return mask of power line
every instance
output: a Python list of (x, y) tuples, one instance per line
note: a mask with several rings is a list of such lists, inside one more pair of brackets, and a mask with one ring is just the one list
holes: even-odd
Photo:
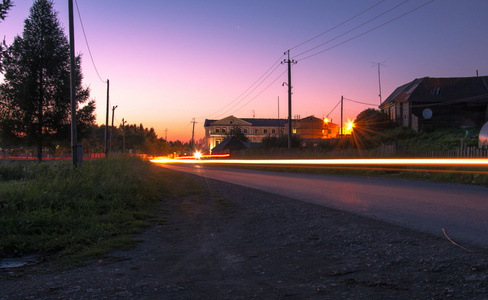
[[(278, 64), (261, 82), (257, 85), (243, 98), (236, 103), (231, 107), (219, 115), (220, 116), (224, 114), (235, 107), (244, 100), (260, 86), (265, 82), (265, 80), (275, 72), (277, 68), (281, 66), (281, 64)], [(253, 100), (267, 89), (268, 89), (270, 85), (269, 85), (257, 95), (245, 104), (244, 106), (251, 102)], [(274, 83), (277, 79), (276, 79), (272, 82)], [(242, 107), (238, 108), (241, 109)], [(280, 76), (282, 75), (281, 73)]]
[(410, 1), (411, 0), (406, 0), (401, 3), (380, 14), (376, 16), (345, 32), (331, 39), (327, 40), (327, 41), (312, 48), (296, 55), (295, 57), (297, 57), (307, 53), (318, 48), (335, 40), (367, 24), (384, 15), (388, 13), (406, 3)]
[(274, 80), (264, 89), (253, 98), (247, 102), (238, 109), (232, 112), (232, 114), (241, 109), (254, 100), (270, 87), (273, 84), (282, 76), (288, 71), (286, 68), (284, 72), (283, 72)]
[(342, 101), (342, 98), (336, 105), (327, 115), (327, 117), (333, 112)]
[(415, 11), (435, 1), (436, 0), (430, 0), (430, 1), (423, 4), (405, 13), (394, 18), (375, 27), (351, 38), (340, 43), (318, 52), (310, 55), (303, 58), (300, 60), (304, 60), (322, 53), (330, 50), (344, 44), (353, 40), (368, 33), (373, 31), (390, 23), (398, 19)]
[[(262, 75), (250, 86), (242, 93), (236, 98), (232, 101), (220, 109), (211, 114), (210, 114), (206, 116), (211, 116), (216, 114), (226, 108), (239, 99), (245, 94), (270, 71), (274, 66), (278, 64), (279, 67), (279, 63), (284, 55), (284, 54), (280, 56), (280, 57), (276, 62), (272, 64), (270, 68)], [(229, 110), (236, 106), (239, 103), (249, 96), (249, 94), (253, 92), (257, 87), (262, 84), (262, 82), (259, 84), (253, 89), (242, 99), (229, 109)], [(263, 80), (263, 82), (275, 71), (277, 67), (275, 67), (271, 73)], [(219, 114), (222, 115), (223, 113)]]
[(376, 104), (366, 103), (367, 102), (362, 102), (355, 100), (346, 98), (342, 98), (345, 100), (360, 104), (372, 106), (377, 106)]
[(294, 49), (303, 45), (327, 33), (343, 25), (361, 15), (372, 9), (380, 4), (386, 0), (382, 0), (377, 3), (356, 15), (337, 25), (309, 39), (289, 49), (290, 50)]
[(95, 70), (99, 78), (103, 83), (108, 83), (102, 79), (95, 64), (90, 48), (88, 42), (86, 34), (84, 28), (83, 23), (79, 9), (77, 1), (75, 0), (75, 2), (79, 18), (82, 30), (85, 40), (90, 57)]

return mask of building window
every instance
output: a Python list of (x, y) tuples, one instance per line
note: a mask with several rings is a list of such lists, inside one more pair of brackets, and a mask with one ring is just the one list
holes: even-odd
[(215, 131), (215, 133), (220, 133), (220, 129), (218, 128), (216, 128)]
[(222, 134), (225, 134), (226, 133), (226, 129), (224, 128), (222, 128)]
[(294, 129), (292, 130), (295, 135), (296, 133), (296, 129)]
[(255, 134), (258, 134), (259, 132), (259, 130), (257, 129), (255, 129)]
[(276, 130), (274, 129), (272, 129), (272, 134), (275, 134), (276, 132)]
[(269, 130), (265, 129), (263, 130), (264, 134), (267, 134), (269, 132), (267, 131)]
[(248, 133), (248, 129), (246, 127), (243, 131), (243, 133), (247, 134)]
[(216, 140), (215, 143), (216, 146), (220, 144), (220, 140)]

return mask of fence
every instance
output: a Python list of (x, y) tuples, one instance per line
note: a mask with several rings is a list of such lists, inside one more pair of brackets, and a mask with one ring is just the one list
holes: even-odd
[(381, 145), (376, 151), (376, 157), (412, 157), (435, 158), (488, 158), (488, 149), (483, 149), (473, 146), (469, 147), (463, 142), (462, 145), (453, 149), (445, 150), (418, 150), (406, 149), (402, 147), (398, 147), (394, 145)]
[(281, 148), (263, 149), (250, 149), (243, 151), (236, 151), (231, 153), (231, 156), (245, 158), (273, 157), (276, 158), (323, 158), (327, 159), (340, 158), (488, 158), (488, 149), (481, 149), (477, 147), (469, 147), (463, 142), (460, 147), (448, 150), (441, 150), (437, 151), (427, 150), (414, 150), (406, 147), (394, 145), (381, 145), (377, 148), (373, 149), (359, 149), (355, 148), (335, 149), (325, 149), (321, 148), (307, 149), (285, 149)]
[[(7, 151), (0, 151), (0, 159), (7, 160), (15, 160), (30, 161), (30, 160), (34, 161), (37, 159), (37, 155), (34, 153), (10, 153)], [(43, 160), (71, 160), (71, 153), (61, 153), (53, 155), (54, 154), (45, 153), (47, 154), (43, 154)], [(83, 159), (85, 160), (93, 159), (97, 159), (105, 157), (105, 153), (83, 153)]]

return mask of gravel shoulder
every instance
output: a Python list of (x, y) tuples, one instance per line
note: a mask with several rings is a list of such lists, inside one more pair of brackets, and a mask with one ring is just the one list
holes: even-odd
[(57, 263), (49, 260), (37, 265), (4, 270), (0, 270), (0, 299), (245, 299), (326, 299), (393, 298), (397, 299), (426, 298), (440, 299), (451, 298), (488, 299), (488, 250), (471, 245), (463, 245), (468, 251), (453, 244), (446, 238), (437, 237), (351, 214), (306, 203), (218, 181), (195, 177), (196, 180), (208, 186), (210, 193), (204, 197), (196, 196), (164, 200), (160, 214), (169, 221), (152, 227), (136, 238), (143, 240), (134, 248), (127, 251), (116, 251), (105, 257), (91, 260), (77, 268), (60, 268)]

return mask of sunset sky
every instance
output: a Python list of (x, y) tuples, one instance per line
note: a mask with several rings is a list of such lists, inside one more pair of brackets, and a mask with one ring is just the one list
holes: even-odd
[[(193, 117), (196, 121), (195, 132), (196, 140), (204, 137), (204, 119), (218, 119), (231, 115), (243, 118), (277, 118), (279, 97), (279, 117), (286, 118), (287, 111), (287, 66), (278, 62), (288, 58), (282, 54), (290, 48), (290, 57), (298, 62), (292, 66), (292, 115), (324, 117), (328, 115), (334, 123), (340, 123), (340, 106), (330, 113), (343, 96), (348, 99), (344, 103), (344, 118), (354, 119), (363, 109), (379, 106), (378, 66), (381, 62), (381, 88), (383, 101), (397, 87), (420, 77), (459, 77), (488, 75), (488, 39), (485, 32), (488, 27), (488, 0), (336, 0), (276, 1), (272, 0), (226, 1), (98, 0), (78, 0), (78, 5), (90, 49), (101, 80), (97, 75), (86, 44), (75, 3), (75, 49), (83, 58), (84, 84), (90, 87), (92, 97), (97, 102), (97, 124), (104, 124), (106, 112), (106, 85), (102, 80), (110, 79), (110, 107), (117, 105), (114, 124), (119, 125), (123, 118), (130, 124), (141, 124), (155, 129), (159, 137), (165, 137), (166, 127), (168, 140), (188, 141), (191, 137)], [(13, 0), (14, 6), (0, 25), (0, 31), (9, 45), (15, 36), (22, 34), (24, 21), (28, 16), (32, 0)], [(68, 29), (68, 0), (57, 0), (54, 5), (67, 35)]]

